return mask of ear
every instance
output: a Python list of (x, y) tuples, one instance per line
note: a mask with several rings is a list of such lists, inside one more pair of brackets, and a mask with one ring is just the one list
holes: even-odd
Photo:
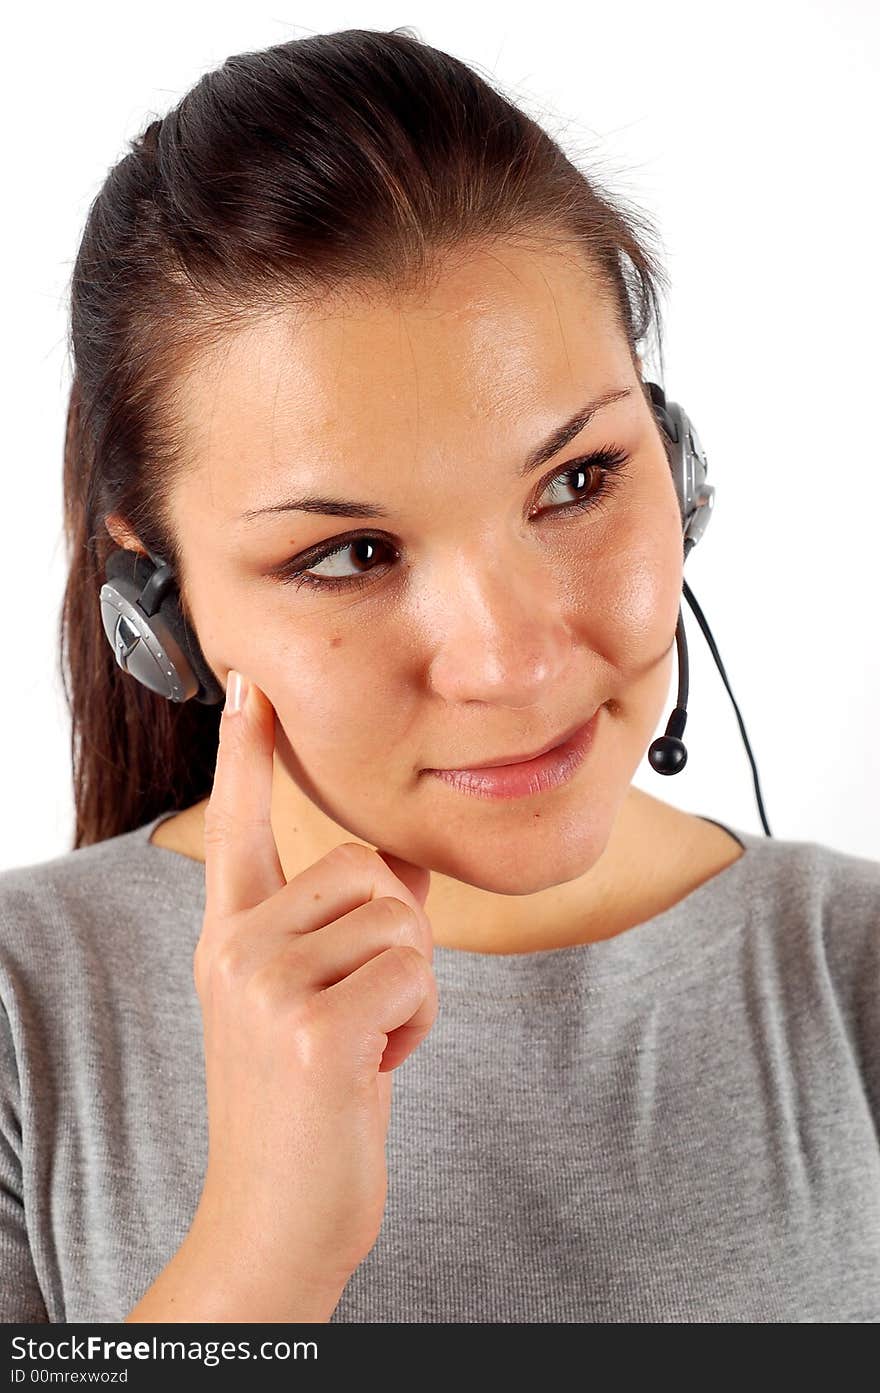
[(105, 517), (105, 526), (108, 532), (120, 548), (131, 549), (143, 555), (148, 555), (146, 549), (142, 544), (137, 536), (133, 533), (119, 516), (111, 513)]

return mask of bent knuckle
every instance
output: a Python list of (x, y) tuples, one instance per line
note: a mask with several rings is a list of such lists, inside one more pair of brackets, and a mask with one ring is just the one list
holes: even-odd
[(206, 952), (205, 971), (212, 981), (222, 988), (236, 988), (240, 986), (244, 975), (247, 958), (243, 944), (235, 937), (230, 936), (221, 943)]
[(374, 849), (361, 843), (349, 841), (339, 844), (328, 853), (328, 857), (340, 863), (351, 871), (373, 873), (378, 865), (385, 866)]
[(430, 965), (422, 952), (414, 946), (407, 944), (396, 944), (385, 951), (388, 966), (395, 978), (403, 984), (410, 985), (413, 981), (424, 982), (426, 972), (431, 972)]
[(373, 901), (374, 911), (380, 914), (387, 927), (393, 946), (410, 946), (418, 948), (421, 930), (417, 917), (410, 906), (395, 896), (382, 896)]
[(295, 1014), (292, 1018), (292, 1039), (303, 1062), (339, 1059), (344, 1052), (341, 1048), (343, 1037), (344, 1016), (337, 1013), (335, 997), (322, 989), (298, 1001)]
[(248, 979), (243, 991), (247, 1009), (259, 1016), (273, 1018), (283, 1015), (288, 1017), (299, 1008), (301, 991), (296, 979), (292, 974), (284, 970), (276, 959), (260, 966)]

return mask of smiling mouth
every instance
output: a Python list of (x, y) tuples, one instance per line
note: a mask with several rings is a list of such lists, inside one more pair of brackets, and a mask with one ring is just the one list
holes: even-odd
[(427, 772), (471, 772), (494, 768), (500, 768), (529, 762), (535, 760), (566, 743), (591, 720), (592, 716), (578, 722), (560, 735), (532, 752), (518, 755), (506, 756), (496, 759), (473, 764), (426, 771)]

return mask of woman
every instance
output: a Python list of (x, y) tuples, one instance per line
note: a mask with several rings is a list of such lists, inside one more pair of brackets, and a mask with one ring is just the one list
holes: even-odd
[[(681, 516), (637, 345), (658, 322), (659, 267), (630, 216), (611, 206), (539, 128), (463, 64), (404, 33), (350, 30), (237, 56), (206, 77), (113, 168), (91, 209), (72, 280), (74, 379), (64, 471), (71, 567), (62, 620), (75, 743), (76, 837), (70, 854), (0, 876), (3, 1058), (0, 1266), (4, 1320), (672, 1321), (880, 1320), (880, 864), (815, 845), (762, 839), (678, 810), (630, 785), (667, 702), (683, 578)], [(171, 703), (121, 670), (103, 632), (97, 594), (114, 550), (168, 561), (208, 682), (199, 699)]]

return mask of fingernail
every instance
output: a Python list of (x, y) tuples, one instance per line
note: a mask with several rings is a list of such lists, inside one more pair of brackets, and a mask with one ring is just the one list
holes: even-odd
[(233, 715), (240, 712), (247, 695), (248, 679), (235, 669), (230, 669), (227, 681), (226, 692), (226, 697), (223, 710), (225, 714)]

